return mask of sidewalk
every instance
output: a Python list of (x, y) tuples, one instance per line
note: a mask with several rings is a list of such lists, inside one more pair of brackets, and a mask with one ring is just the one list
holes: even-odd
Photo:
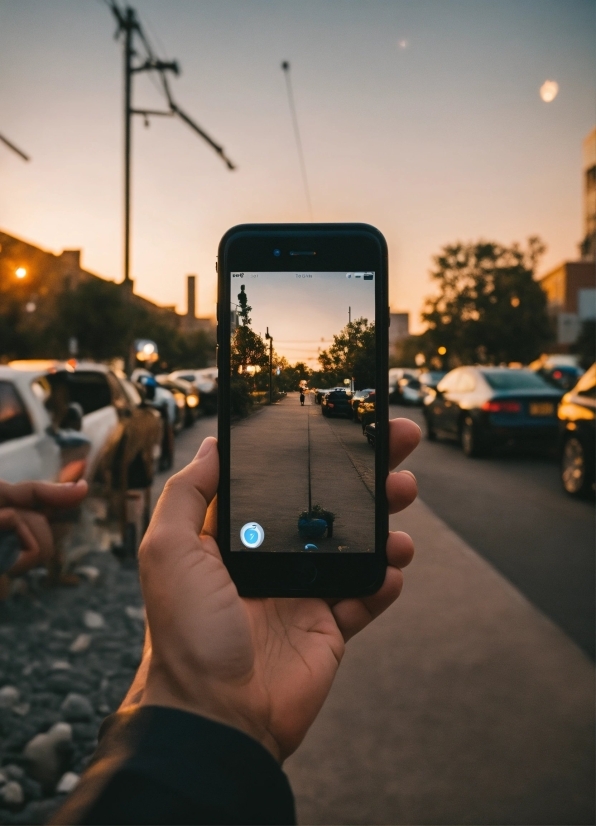
[(337, 679), (325, 707), (296, 754), (284, 766), (295, 792), (300, 824), (586, 824), (594, 822), (594, 676), (592, 664), (569, 639), (420, 501), (392, 520), (392, 528), (406, 530), (416, 538), (417, 556), (405, 573), (404, 592), (396, 604), (349, 644)]

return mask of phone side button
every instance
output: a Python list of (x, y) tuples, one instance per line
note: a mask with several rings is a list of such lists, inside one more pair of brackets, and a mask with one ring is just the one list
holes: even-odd
[(318, 572), (316, 565), (311, 561), (307, 559), (302, 560), (297, 560), (293, 570), (294, 580), (297, 586), (304, 586), (312, 584), (316, 579)]

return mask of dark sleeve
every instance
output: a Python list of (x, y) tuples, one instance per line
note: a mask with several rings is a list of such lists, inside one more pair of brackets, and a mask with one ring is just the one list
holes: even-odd
[(287, 779), (280, 766), (267, 749), (239, 730), (181, 710), (155, 706), (146, 706), (131, 711), (119, 712), (107, 718), (101, 728), (99, 745), (92, 762), (76, 788), (51, 820), (53, 824), (210, 824), (295, 824), (293, 796)]

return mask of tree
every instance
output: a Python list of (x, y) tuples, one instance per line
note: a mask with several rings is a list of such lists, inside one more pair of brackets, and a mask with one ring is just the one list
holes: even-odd
[(331, 347), (319, 355), (319, 361), (322, 371), (328, 375), (328, 379), (332, 382), (339, 382), (347, 378), (354, 379), (356, 389), (362, 389), (368, 387), (374, 387), (376, 350), (375, 345), (375, 322), (369, 323), (365, 317), (348, 323), (339, 334), (334, 335)]
[(525, 250), (517, 244), (507, 247), (491, 241), (480, 241), (475, 243), (446, 245), (434, 259), (435, 268), (430, 274), (439, 287), (438, 295), (427, 299), (422, 316), (429, 328), (421, 338), (427, 356), (433, 357), (441, 346), (446, 348), (448, 360), (451, 366), (461, 363), (498, 363), (516, 361), (526, 363), (537, 357), (552, 337), (552, 328), (547, 312), (546, 296), (534, 277), (537, 264), (545, 249), (539, 238), (530, 237)]

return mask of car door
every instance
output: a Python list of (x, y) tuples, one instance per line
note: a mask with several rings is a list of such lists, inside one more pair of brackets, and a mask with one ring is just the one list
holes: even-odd
[(432, 423), (433, 428), (437, 431), (445, 434), (452, 435), (456, 432), (456, 424), (459, 413), (459, 408), (456, 398), (456, 389), (460, 375), (461, 370), (457, 369), (447, 374), (438, 385), (436, 394), (430, 406)]
[[(7, 380), (0, 380), (0, 478), (6, 481), (15, 482), (30, 480), (54, 480), (57, 476), (60, 465), (60, 451), (53, 438), (42, 428), (35, 429), (35, 418), (27, 406), (21, 393), (14, 382)], [(32, 395), (31, 402), (36, 398)]]

